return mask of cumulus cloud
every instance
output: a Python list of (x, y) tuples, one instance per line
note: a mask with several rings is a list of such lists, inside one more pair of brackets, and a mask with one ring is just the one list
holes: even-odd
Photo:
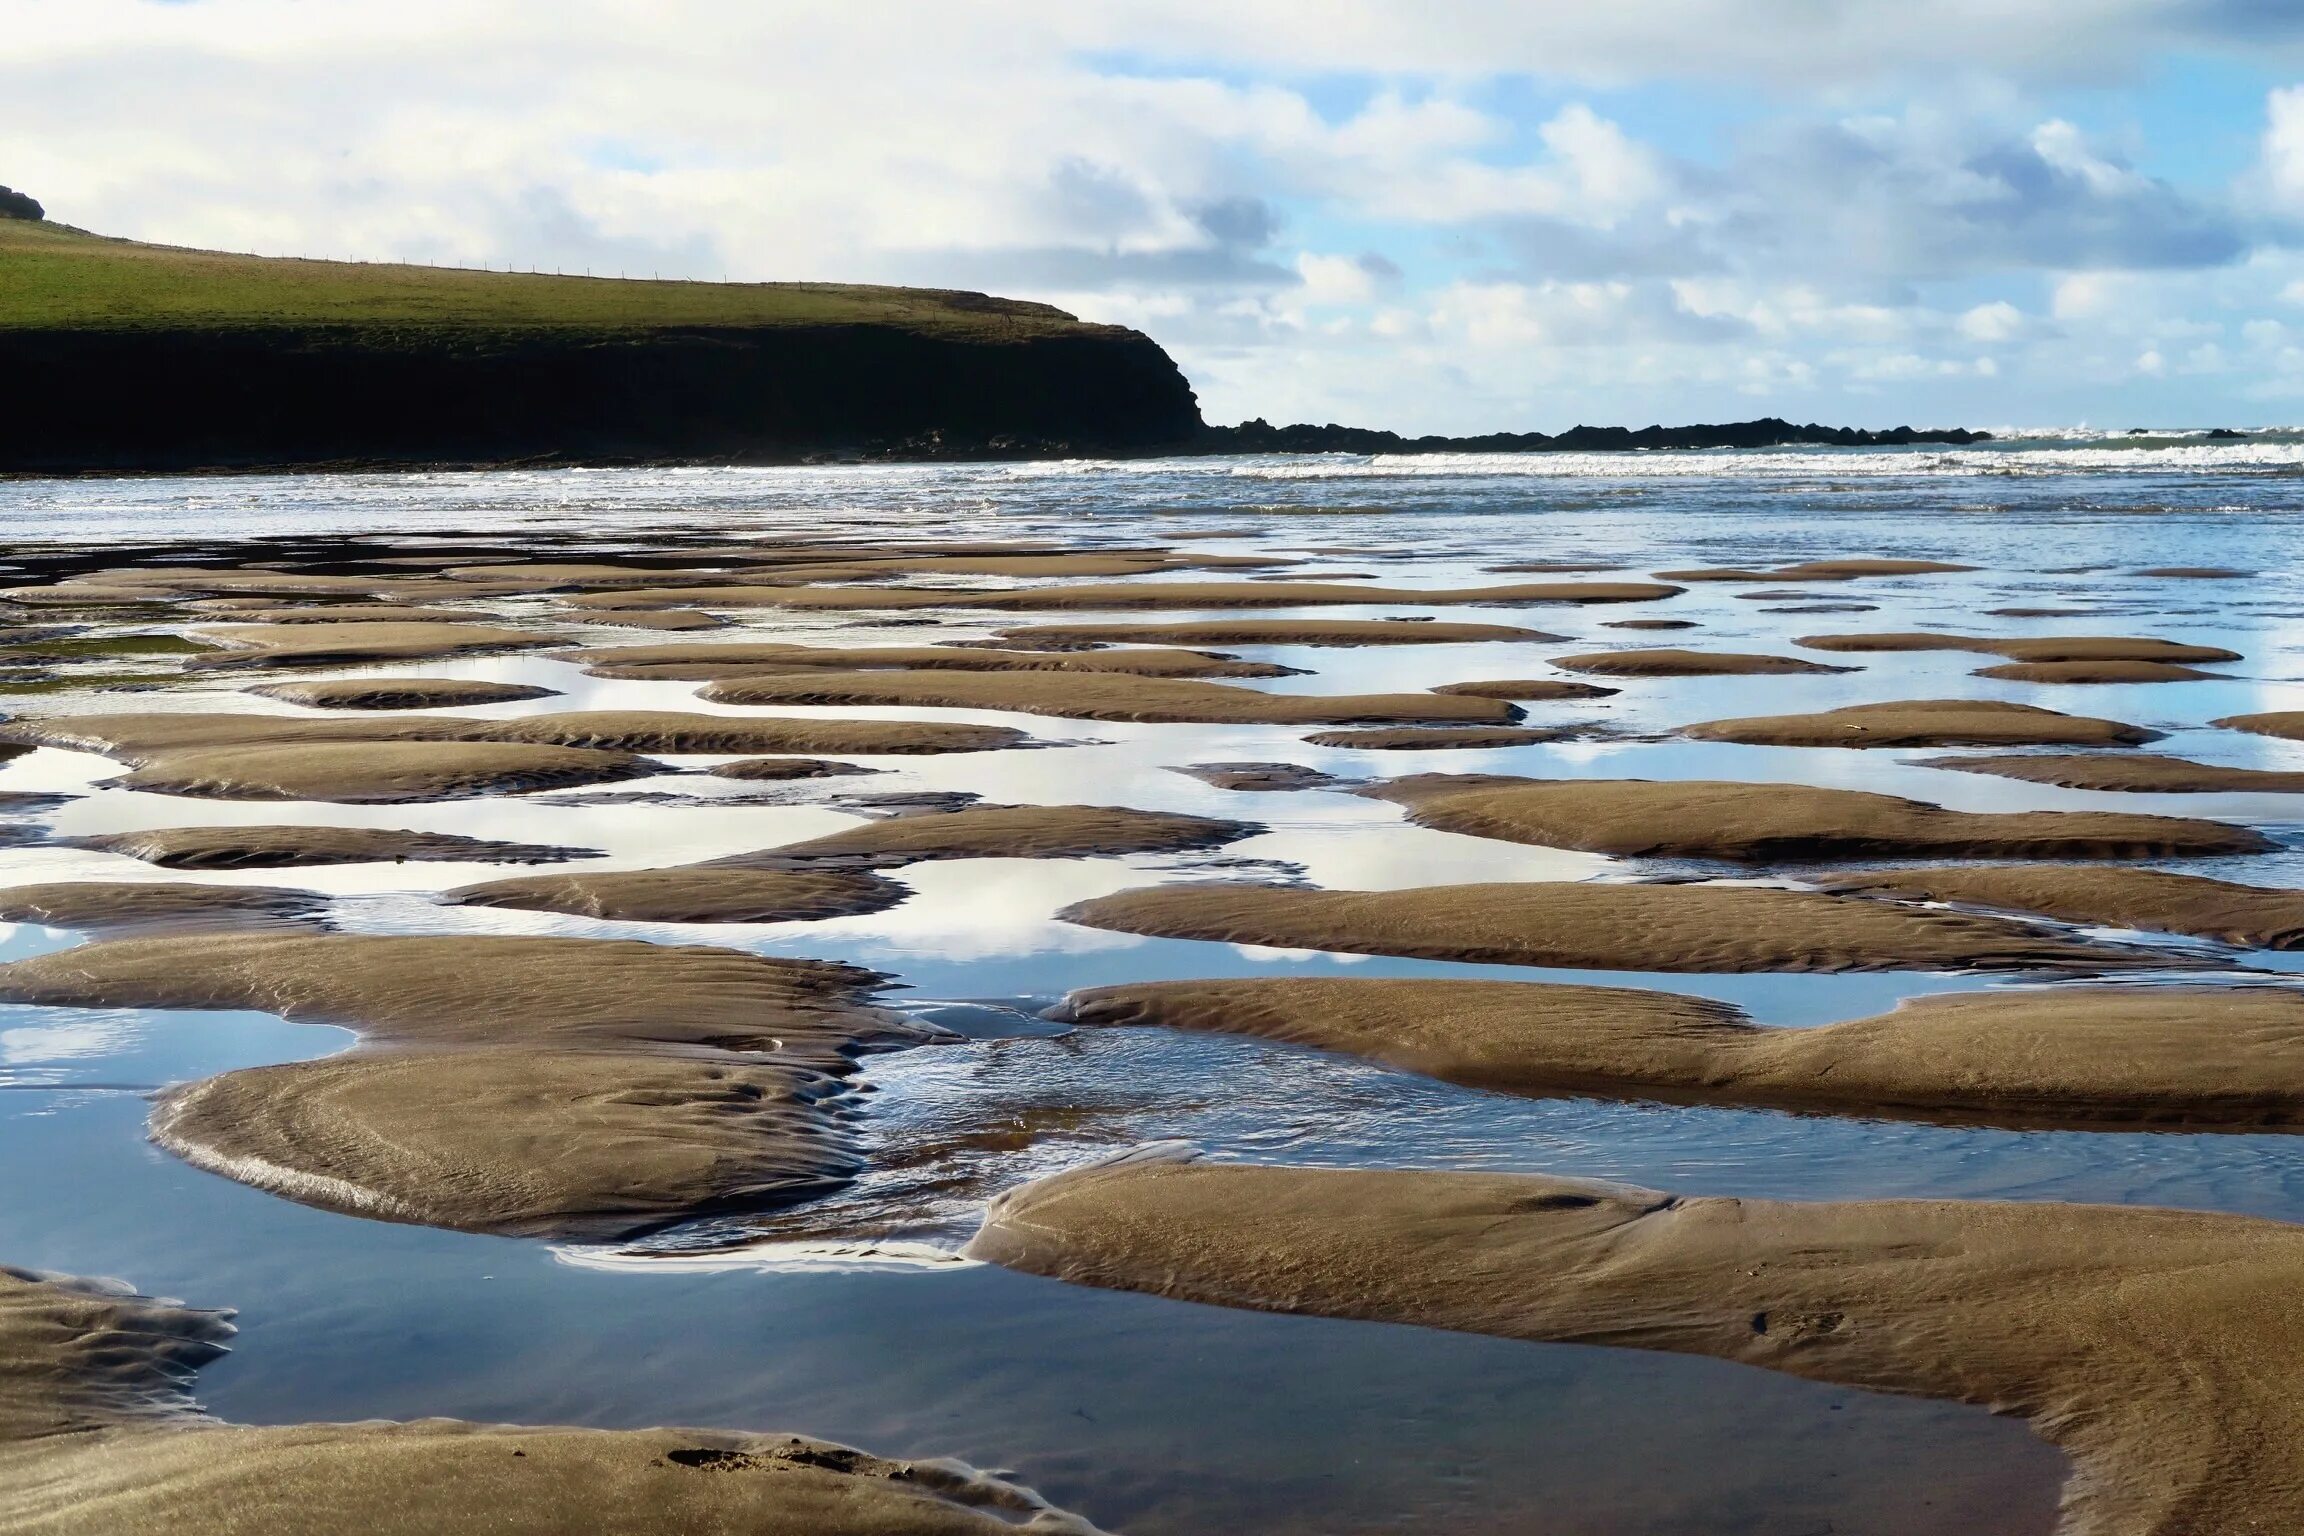
[[(1974, 420), (2003, 401), (2058, 404), (2148, 379), (2269, 398), (2304, 378), (2294, 324), (2304, 279), (2304, 83), (2230, 109), (2262, 150), (2239, 186), (2170, 182), (2046, 91), (2073, 80), (2133, 88), (2176, 50), (2304, 61), (2304, 10), (2261, 0), (1916, 0), (1883, 10), (1803, 0), (1661, 0), (1615, 9), (1464, 0), (1438, 19), (1390, 0), (1110, 0), (1109, 4), (662, 0), (398, 0), (391, 6), (276, 0), (17, 4), (0, 64), (0, 171), (73, 223), (145, 238), (276, 252), (727, 276), (916, 282), (1001, 289), (1147, 329), (1178, 353), (1216, 417), (1305, 415), (1431, 429), (1561, 426), (1576, 418), (1718, 416), (1751, 399), (1775, 409)], [(1738, 104), (1700, 137), (1657, 135), (1657, 106), (1624, 109), (1614, 87), (1681, 80), (1727, 82)]]

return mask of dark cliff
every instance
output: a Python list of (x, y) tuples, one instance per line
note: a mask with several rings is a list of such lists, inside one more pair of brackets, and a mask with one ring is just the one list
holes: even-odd
[(14, 381), (14, 404), (0, 418), (0, 469), (21, 472), (141, 471), (310, 465), (659, 460), (783, 461), (827, 453), (1136, 451), (1189, 440), (1202, 426), (1189, 384), (1159, 346), (1136, 332), (1102, 327), (1000, 340), (853, 324), (689, 328), (616, 332), (419, 330), (388, 334), (307, 326), (224, 329), (0, 329), (0, 375)]

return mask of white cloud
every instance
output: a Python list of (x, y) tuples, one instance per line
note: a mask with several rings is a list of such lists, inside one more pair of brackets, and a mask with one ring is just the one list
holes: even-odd
[(2017, 335), (2023, 324), (2023, 315), (2014, 305), (2003, 300), (1976, 305), (1962, 314), (1957, 323), (1958, 333), (1971, 340), (1989, 342), (2007, 341)]

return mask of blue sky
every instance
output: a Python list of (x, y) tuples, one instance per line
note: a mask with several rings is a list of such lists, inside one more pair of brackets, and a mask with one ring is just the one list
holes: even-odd
[(1000, 290), (1147, 330), (1180, 358), (1214, 420), (1260, 415), (1456, 432), (1781, 415), (1846, 423), (2266, 425), (2304, 421), (2304, 0), (1648, 0), (1607, 8), (1545, 0), (1456, 0), (1446, 8), (1360, 0), (1107, 0), (1091, 7), (1032, 0), (551, 0), (0, 0), (0, 176), (74, 224), (143, 238), (260, 251), (709, 277), (913, 282)]

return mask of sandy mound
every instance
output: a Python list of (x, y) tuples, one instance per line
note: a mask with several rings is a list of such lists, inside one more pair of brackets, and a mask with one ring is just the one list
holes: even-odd
[(689, 610), (668, 609), (615, 612), (590, 611), (566, 615), (570, 620), (587, 624), (663, 632), (686, 632), (725, 628), (728, 621), (710, 614)]
[(485, 1426), (449, 1420), (251, 1428), (208, 1420), (185, 1394), (193, 1371), (223, 1354), (234, 1329), (224, 1316), (136, 1296), (115, 1282), (75, 1281), (0, 1268), (0, 1526), (61, 1536), (104, 1536), (165, 1531), (178, 1536), (258, 1536), (294, 1532), (358, 1532), (392, 1536), (483, 1530), (503, 1536), (558, 1536), (569, 1531), (676, 1531), (722, 1536), (993, 1536), (1000, 1531), (1093, 1536), (1092, 1526), (1051, 1509), (1035, 1494), (952, 1461), (898, 1462), (803, 1437), (670, 1429), (619, 1431)]
[(2304, 740), (2304, 711), (2277, 711), (2229, 716), (2210, 722), (2215, 726), (2289, 740)]
[[(1418, 589), (1307, 582), (1161, 582), (1070, 585), (1004, 590), (882, 587), (763, 589), (761, 601), (778, 606), (812, 609), (951, 608), (1027, 611), (1148, 608), (1179, 609), (1286, 608), (1333, 605), (1386, 605), (1391, 606), (1596, 604), (1655, 600), (1677, 594), (1682, 588), (1658, 583), (1611, 582), (1530, 583), (1450, 589)], [(725, 606), (725, 596), (688, 594), (676, 605)]]
[(554, 643), (553, 636), (476, 623), (344, 623), (222, 626), (197, 630), (194, 636), (228, 648), (187, 659), (188, 668), (295, 666), (435, 658), (463, 654), (537, 648)]
[(864, 1005), (876, 974), (828, 962), (763, 958), (732, 950), (617, 940), (489, 935), (396, 936), (268, 933), (113, 940), (0, 965), (0, 1000), (64, 1007), (255, 1009), (297, 1022), (348, 1026), (378, 1046), (521, 1046), (592, 1050), (663, 1044), (773, 1054), (782, 1062), (834, 1069), (867, 1044), (922, 1044), (930, 1035)]
[(2304, 1429), (2304, 1329), (2292, 1300), (2304, 1262), (2304, 1231), (2283, 1224), (2193, 1212), (2051, 1204), (1931, 1201), (1807, 1204), (1668, 1196), (1618, 1185), (1531, 1176), (1224, 1167), (1140, 1159), (1043, 1180), (996, 1200), (970, 1253), (1034, 1273), (1206, 1302), (1406, 1323), (1515, 1337), (1696, 1352), (1860, 1387), (1951, 1398), (2021, 1413), (2078, 1462), (2059, 1529), (2068, 1536), (2169, 1536), (2291, 1528), (2304, 1522), (2304, 1469), (2293, 1449)]
[(1426, 727), (1405, 726), (1318, 732), (1304, 737), (1306, 743), (1323, 747), (1362, 750), (1429, 750), (1509, 748), (1558, 740), (1577, 734), (1575, 727), (1502, 727), (1460, 726)]
[(2243, 658), (2234, 651), (2146, 637), (2106, 637), (2072, 636), (2017, 638), (1987, 638), (1935, 632), (1890, 633), (1801, 636), (1793, 642), (1806, 648), (1838, 652), (1892, 652), (1965, 651), (1999, 656), (2011, 662), (2034, 663), (2085, 662), (2154, 662), (2170, 664), (2233, 662)]
[(239, 1071), (171, 1090), (159, 1098), (152, 1116), (153, 1140), (192, 1164), (298, 1201), (365, 1217), (521, 1237), (617, 1237), (715, 1208), (789, 1203), (836, 1189), (860, 1164), (816, 1102), (825, 1089), (818, 1073), (743, 1061), (634, 1052), (550, 1052), (504, 1048), (366, 1053)]
[(235, 825), (150, 829), (69, 839), (64, 845), (126, 856), (165, 868), (207, 870), (317, 866), (375, 862), (448, 861), (499, 863), (546, 863), (594, 856), (595, 850), (487, 840), (456, 835), (385, 828)]
[(969, 724), (805, 718), (768, 718), (659, 711), (616, 710), (566, 712), (478, 723), (473, 739), (638, 752), (685, 754), (853, 753), (911, 755), (1000, 749), (1025, 744), (1032, 738), (1011, 727)]
[(19, 718), (0, 723), (0, 739), (20, 745), (53, 747), (95, 752), (135, 764), (157, 754), (188, 749), (339, 742), (407, 742), (451, 740), (489, 723), (442, 716), (324, 717), (187, 711), (167, 713), (129, 713)]
[(1403, 804), (1412, 822), (1444, 831), (1623, 857), (1691, 857), (1757, 863), (1859, 857), (2152, 858), (2266, 852), (2276, 846), (2252, 829), (2204, 820), (2107, 812), (1965, 813), (1891, 795), (1799, 785), (1695, 780), (1526, 779), (1477, 775), (1426, 774), (1366, 785), (1354, 793)]
[(1707, 567), (1653, 573), (1661, 581), (1734, 583), (1784, 581), (1839, 581), (1865, 577), (1964, 572), (1975, 570), (1973, 566), (1916, 559), (1842, 558), (1813, 561), (1767, 569), (1752, 569), (1737, 567)]
[(1698, 739), (1762, 745), (1858, 748), (2051, 745), (2070, 746), (2131, 745), (2157, 739), (2162, 733), (2114, 721), (2067, 715), (2034, 706), (1983, 700), (1921, 700), (1851, 706), (1815, 714), (1753, 717), (1705, 722), (1683, 727), (1679, 734)]
[[(1195, 680), (1039, 673), (859, 673), (790, 674), (722, 681), (703, 688), (702, 697), (715, 702), (742, 705), (863, 705), (885, 707), (941, 707), (1007, 711), (1080, 719), (1144, 722), (1319, 724), (1377, 721), (1504, 723), (1517, 718), (1518, 712), (1504, 701), (1420, 693), (1340, 696), (1280, 694)], [(812, 750), (863, 750), (825, 745)]]
[(1814, 1028), (1761, 1028), (1729, 1005), (1665, 992), (1529, 983), (1295, 977), (1140, 983), (1089, 989), (1067, 999), (1066, 1016), (1085, 1025), (1140, 1024), (1251, 1035), (1358, 1055), (1468, 1085), (1539, 1095), (1588, 1094), (2033, 1125), (2288, 1127), (2304, 1124), (2304, 995), (2280, 988), (2101, 987), (2005, 990), (1921, 997), (1885, 1015)]
[(2060, 661), (2010, 663), (1981, 669), (1973, 675), (2023, 683), (2065, 685), (2143, 684), (2215, 679), (2224, 676), (2177, 664), (2143, 661)]
[(1501, 680), (1482, 680), (1436, 686), (1430, 691), (1444, 695), (1488, 698), (1524, 702), (1540, 702), (1588, 699), (1618, 695), (1621, 690), (1597, 685), (1553, 679), (1505, 679)]
[(200, 1166), (305, 1203), (371, 1217), (520, 1235), (613, 1236), (731, 1203), (777, 1203), (819, 1194), (853, 1174), (856, 1164), (825, 1101), (854, 1055), (877, 1046), (920, 1044), (931, 1035), (864, 1005), (875, 974), (816, 962), (767, 960), (733, 951), (602, 941), (471, 936), (382, 937), (258, 932), (110, 942), (0, 967), (0, 997), (64, 1006), (246, 1008), (359, 1029), (368, 1048), (320, 1061), (238, 1071), (170, 1091), (154, 1111), (155, 1139)]
[(1180, 852), (1217, 847), (1264, 830), (1256, 824), (1118, 807), (1078, 806), (976, 806), (949, 812), (888, 817), (803, 842), (717, 861), (707, 867), (770, 869), (827, 864), (848, 868), (887, 868), (933, 859), (1002, 858), (1068, 858)]
[(1919, 765), (1982, 774), (2071, 788), (2115, 792), (2200, 793), (2224, 792), (2304, 793), (2304, 773), (2226, 767), (2143, 753), (2095, 754), (2073, 754), (1931, 758)]
[(393, 623), (416, 624), (457, 624), (475, 622), (488, 617), (472, 610), (434, 607), (419, 607), (367, 602), (351, 602), (306, 606), (271, 600), (243, 599), (220, 599), (186, 604), (189, 609), (208, 611), (230, 611), (219, 604), (264, 604), (260, 607), (243, 607), (240, 611), (257, 614), (264, 626), (292, 624)]
[(246, 692), (286, 702), (320, 708), (394, 710), (484, 705), (556, 696), (558, 690), (540, 686), (502, 683), (471, 679), (385, 677), (277, 683), (253, 686)]
[(1346, 782), (1318, 769), (1292, 763), (1210, 763), (1176, 767), (1172, 771), (1194, 778), (1217, 788), (1245, 792), (1279, 792), (1327, 788)]
[(135, 769), (114, 782), (128, 789), (208, 798), (302, 800), (342, 803), (399, 803), (517, 793), (616, 782), (663, 772), (659, 765), (627, 753), (533, 745), (431, 741), (339, 742), (199, 748), (142, 754)]
[(1621, 563), (1569, 561), (1523, 561), (1481, 567), (1485, 572), (1499, 574), (1578, 574), (1603, 572), (1621, 569)]
[(808, 921), (880, 911), (897, 905), (912, 893), (903, 884), (865, 873), (841, 871), (762, 871), (698, 866), (659, 869), (564, 873), (510, 878), (453, 889), (441, 898), (451, 904), (541, 911), (621, 921), (688, 923), (767, 923)]
[(1659, 631), (1692, 629), (1703, 627), (1695, 621), (1678, 619), (1634, 619), (1632, 620), (1605, 621), (1601, 627), (1628, 630)]
[(1831, 876), (1817, 882), (1835, 891), (1943, 902), (2038, 914), (2074, 923), (2189, 935), (2253, 947), (2283, 950), (2304, 947), (2304, 891), (2257, 887), (2196, 876), (2150, 870), (2083, 866), (2035, 866), (1899, 870)]
[(1545, 632), (1496, 624), (1388, 619), (1252, 619), (1168, 623), (1048, 624), (998, 630), (1001, 640), (1032, 645), (1062, 644), (1283, 645), (1337, 647), (1408, 644), (1445, 644), (1508, 641), (1547, 643), (1567, 638)]
[(327, 899), (314, 892), (283, 888), (152, 882), (91, 882), (43, 883), (0, 888), (0, 921), (73, 929), (112, 927), (197, 928), (308, 920), (326, 911)]
[(706, 771), (713, 776), (748, 781), (775, 781), (865, 775), (880, 771), (848, 763), (816, 758), (794, 757), (758, 757), (713, 764)]
[(2223, 567), (2174, 566), (2139, 569), (2135, 574), (2146, 577), (2214, 580), (2247, 578), (2257, 573), (2252, 571)]
[(1518, 882), (1424, 887), (1386, 892), (1325, 891), (1249, 884), (1183, 884), (1132, 890), (1078, 904), (1059, 915), (1086, 926), (1162, 937), (1471, 962), (1575, 969), (1711, 972), (2088, 968), (2137, 964), (2133, 953), (2056, 937), (2013, 922), (1810, 893), (1737, 886)]
[(602, 648), (568, 653), (559, 658), (582, 663), (591, 675), (613, 678), (688, 680), (820, 670), (857, 671), (870, 669), (1106, 673), (1164, 677), (1217, 677), (1252, 678), (1294, 675), (1299, 669), (1175, 649), (1141, 649), (1074, 652), (1014, 651), (967, 646), (814, 647), (794, 645), (730, 643)]
[(1619, 677), (1681, 677), (1841, 673), (1856, 670), (1780, 656), (1724, 652), (1707, 653), (1675, 648), (1660, 648), (1580, 654), (1551, 659), (1551, 664), (1574, 672)]

